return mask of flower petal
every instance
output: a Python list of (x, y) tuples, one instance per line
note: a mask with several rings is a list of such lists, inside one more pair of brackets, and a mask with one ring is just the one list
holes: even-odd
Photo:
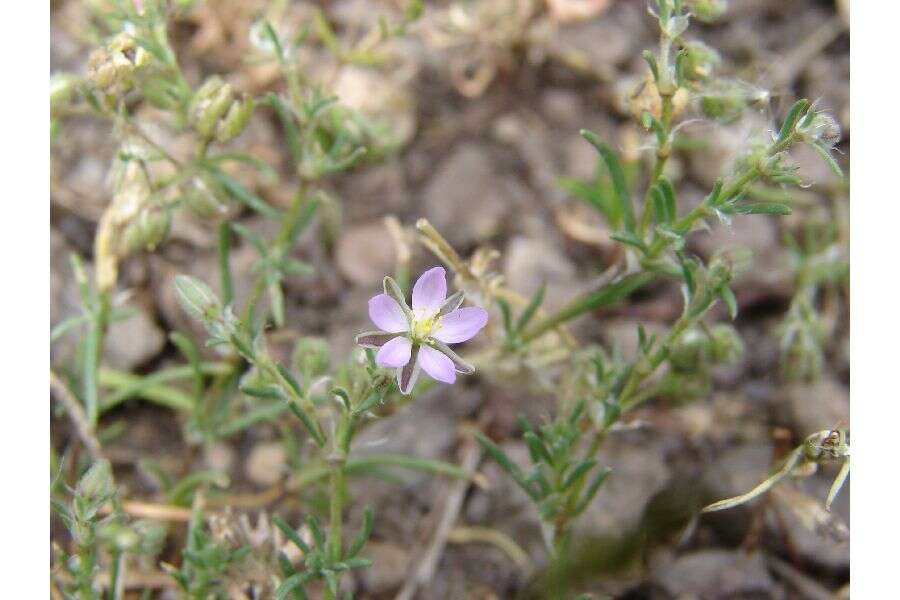
[(466, 341), (475, 336), (485, 325), (488, 319), (488, 312), (480, 307), (465, 307), (454, 311), (440, 318), (433, 331), (432, 337), (446, 343), (458, 343)]
[(388, 333), (396, 333), (408, 331), (409, 325), (405, 315), (402, 309), (395, 300), (385, 294), (379, 294), (370, 299), (368, 305), (370, 318), (379, 328)]
[(355, 340), (358, 345), (368, 348), (379, 348), (381, 347), (391, 340), (396, 337), (396, 333), (391, 333), (380, 331), (369, 331), (358, 335)]
[(451, 384), (455, 382), (456, 378), (456, 373), (453, 361), (441, 352), (429, 346), (422, 345), (420, 348), (418, 359), (423, 370), (435, 379), (442, 382)]
[(396, 368), (406, 365), (410, 360), (412, 343), (408, 338), (402, 336), (398, 336), (381, 346), (376, 356), (376, 362), (379, 366)]
[(412, 309), (418, 315), (426, 314), (432, 315), (438, 312), (446, 297), (447, 287), (444, 267), (434, 267), (421, 275), (414, 285), (412, 295)]
[(416, 383), (421, 370), (418, 358), (419, 352), (419, 345), (412, 348), (412, 356), (408, 363), (404, 366), (397, 369), (397, 384), (402, 394), (407, 395), (411, 392)]

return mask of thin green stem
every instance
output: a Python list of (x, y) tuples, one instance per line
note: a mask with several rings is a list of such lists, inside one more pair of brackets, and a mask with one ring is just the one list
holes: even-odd
[(85, 362), (83, 384), (84, 399), (87, 417), (92, 430), (96, 427), (100, 412), (98, 378), (103, 354), (104, 340), (109, 318), (109, 294), (105, 290), (98, 293), (92, 317), (90, 330), (85, 344)]
[(652, 280), (656, 276), (648, 272), (639, 272), (625, 276), (614, 282), (594, 291), (576, 298), (559, 311), (538, 322), (535, 326), (523, 333), (520, 338), (522, 343), (527, 343), (566, 322), (585, 313), (610, 304), (623, 299)]
[(341, 459), (333, 461), (330, 470), (330, 546), (332, 555), (331, 557), (334, 562), (339, 562), (342, 557), (342, 516), (344, 495), (345, 477), (344, 467), (345, 465), (345, 459)]
[[(298, 222), (304, 213), (307, 199), (304, 182), (301, 182), (295, 194), (291, 205), (283, 217), (280, 230), (272, 244), (272, 251), (280, 256), (292, 250), (288, 246)], [(252, 322), (257, 305), (267, 286), (267, 276), (266, 272), (261, 272), (255, 281), (246, 305), (243, 316), (244, 322), (248, 324)]]

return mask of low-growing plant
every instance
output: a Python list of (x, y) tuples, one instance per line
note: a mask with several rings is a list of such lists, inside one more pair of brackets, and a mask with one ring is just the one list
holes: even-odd
[[(565, 190), (597, 211), (620, 249), (595, 288), (569, 299), (558, 311), (544, 310), (545, 287), (527, 297), (510, 288), (492, 269), (497, 255), (481, 248), (465, 260), (428, 220), (417, 220), (418, 242), (446, 266), (427, 269), (411, 287), (408, 256), (367, 305), (375, 331), (359, 332), (351, 357), (335, 362), (328, 341), (310, 334), (299, 337), (287, 362), (273, 348), (273, 334), (287, 325), (284, 282), (315, 274), (295, 250), (305, 234), (327, 249), (340, 208), (323, 181), (363, 162), (382, 159), (399, 148), (388, 127), (333, 97), (328, 84), (310, 79), (302, 50), (312, 48), (338, 65), (380, 69), (392, 60), (384, 44), (406, 33), (424, 10), (418, 1), (357, 40), (340, 36), (321, 10), (301, 30), (290, 32), (263, 17), (252, 26), (253, 62), (273, 64), (285, 89), (258, 97), (238, 93), (225, 77), (213, 75), (193, 86), (180, 66), (168, 32), (171, 24), (195, 3), (117, 0), (96, 7), (94, 24), (101, 45), (91, 56), (86, 75), (54, 74), (51, 89), (52, 133), (64, 136), (67, 117), (85, 111), (110, 123), (120, 147), (112, 166), (111, 200), (99, 220), (93, 244), (93, 277), (77, 255), (71, 257), (83, 312), (56, 325), (50, 340), (80, 333), (77, 364), (51, 376), (60, 405), (90, 455), (62, 455), (51, 490), (52, 505), (69, 534), (68, 548), (55, 544), (54, 585), (71, 598), (122, 598), (127, 557), (149, 557), (164, 570), (186, 598), (226, 598), (236, 588), (260, 598), (352, 597), (345, 574), (372, 564), (362, 555), (377, 515), (367, 508), (353, 533), (348, 518), (348, 476), (393, 468), (413, 469), (459, 479), (473, 479), (472, 471), (443, 461), (393, 454), (353, 455), (356, 436), (376, 418), (404, 418), (402, 408), (437, 382), (454, 385), (458, 372), (552, 395), (555, 409), (543, 422), (518, 421), (530, 464), (520, 464), (484, 432), (476, 435), (479, 444), (535, 505), (551, 564), (551, 597), (572, 597), (567, 566), (578, 545), (578, 521), (615, 473), (597, 457), (612, 431), (622, 427), (638, 408), (659, 397), (683, 403), (710, 395), (713, 369), (739, 359), (745, 347), (735, 327), (710, 318), (717, 304), (734, 320), (740, 307), (730, 282), (753, 259), (723, 247), (704, 260), (689, 251), (688, 240), (716, 219), (739, 229), (744, 219), (788, 216), (793, 210), (790, 195), (769, 194), (761, 201), (754, 185), (778, 190), (804, 184), (789, 154), (799, 144), (809, 145), (838, 173), (832, 152), (841, 132), (834, 118), (805, 99), (794, 102), (772, 132), (760, 132), (696, 205), (688, 207), (669, 168), (685, 125), (694, 118), (731, 121), (761, 99), (716, 72), (722, 60), (713, 48), (686, 36), (691, 18), (714, 19), (724, 3), (656, 0), (652, 12), (659, 29), (659, 48), (643, 52), (647, 75), (632, 98), (632, 113), (651, 144), (648, 156), (626, 157), (590, 130), (580, 134), (598, 152), (598, 173), (588, 181), (560, 179)], [(323, 483), (327, 507), (302, 500), (303, 519), (293, 522), (277, 511), (255, 529), (210, 506), (227, 506), (228, 477), (214, 470), (176, 475), (150, 460), (140, 466), (158, 480), (164, 500), (155, 507), (188, 523), (174, 559), (158, 563), (169, 531), (125, 504), (102, 445), (117, 432), (101, 418), (134, 397), (178, 412), (187, 444), (210, 447), (262, 423), (274, 424), (289, 455), (294, 487), (280, 495)], [(115, 296), (120, 264), (130, 256), (165, 245), (178, 210), (199, 215), (216, 229), (218, 271), (202, 278), (179, 274), (172, 284), (182, 310), (207, 331), (204, 341), (185, 331), (171, 331), (168, 338), (180, 360), (138, 375), (102, 365), (109, 325), (133, 315)], [(806, 380), (821, 372), (827, 327), (819, 313), (821, 289), (845, 284), (849, 264), (838, 248), (844, 236), (824, 219), (785, 237), (793, 260), (794, 295), (780, 330), (785, 375)], [(652, 334), (639, 326), (635, 356), (625, 356), (617, 347), (581, 346), (569, 328), (571, 320), (618, 303), (665, 280), (675, 281), (682, 291), (682, 309), (672, 324)], [(841, 469), (824, 504), (828, 509), (849, 474), (849, 431), (837, 428), (814, 433), (786, 457), (763, 483), (743, 495), (713, 503), (705, 511), (726, 509), (756, 498), (788, 475), (808, 475), (819, 463), (841, 462)], [(291, 202), (277, 206), (236, 175), (239, 165), (273, 182), (280, 181), (278, 170), (239, 148), (240, 135), (254, 114), (266, 109), (278, 121), (289, 154)], [(192, 155), (176, 157), (137, 115), (134, 106), (145, 103), (158, 111), (170, 131), (192, 135)], [(237, 303), (232, 265), (234, 243), (249, 244), (257, 255), (246, 300)], [(245, 210), (278, 224), (271, 240), (237, 219)], [(476, 350), (458, 353), (448, 346), (468, 341), (485, 329)], [(76, 474), (74, 489), (64, 485), (64, 464)]]

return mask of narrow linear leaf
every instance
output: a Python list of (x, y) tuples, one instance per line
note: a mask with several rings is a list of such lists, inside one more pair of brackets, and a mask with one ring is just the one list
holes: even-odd
[(278, 95), (271, 93), (263, 101), (275, 110), (284, 131), (294, 164), (297, 165), (302, 161), (302, 146), (300, 140), (300, 134), (294, 114)]
[(794, 103), (789, 110), (777, 137), (777, 143), (783, 143), (794, 131), (803, 111), (807, 109), (810, 104), (808, 100), (804, 99), (800, 99)]
[(302, 585), (312, 579), (313, 575), (309, 573), (298, 573), (289, 577), (282, 582), (276, 590), (275, 595), (275, 600), (285, 600), (295, 589), (302, 589)]
[(811, 146), (820, 156), (837, 176), (842, 178), (844, 175), (843, 170), (829, 150), (818, 143), (811, 144)]
[(781, 215), (790, 215), (792, 211), (791, 207), (780, 203), (766, 202), (752, 203), (733, 206), (733, 212), (737, 214), (758, 214)]
[(218, 228), (218, 265), (221, 291), (224, 305), (229, 305), (233, 302), (234, 296), (233, 284), (230, 260), (231, 229), (228, 221), (223, 221)]
[(598, 150), (606, 165), (613, 183), (613, 187), (623, 220), (624, 227), (629, 231), (634, 231), (636, 220), (623, 169), (615, 151), (595, 134), (587, 130), (581, 130), (581, 135)]
[(648, 248), (643, 240), (635, 233), (628, 231), (621, 231), (610, 234), (611, 239), (622, 242), (635, 248), (646, 254), (648, 250)]
[(512, 323), (511, 310), (508, 302), (501, 298), (497, 298), (496, 300), (500, 310), (505, 333), (506, 333), (508, 338), (514, 338), (516, 330), (513, 327)]
[(594, 459), (588, 459), (579, 463), (569, 474), (564, 481), (562, 487), (563, 490), (568, 489), (582, 479), (598, 462)]
[(727, 307), (732, 320), (736, 318), (738, 313), (738, 305), (736, 297), (733, 291), (727, 286), (723, 286), (719, 293), (721, 298)]
[(365, 544), (368, 540), (371, 534), (373, 523), (373, 514), (370, 507), (366, 507), (363, 514), (363, 521), (360, 530), (349, 548), (347, 552), (347, 558), (354, 558), (362, 549)]
[(244, 186), (236, 180), (213, 166), (208, 166), (207, 169), (215, 180), (219, 183), (228, 194), (253, 210), (266, 217), (275, 220), (280, 220), (280, 212)]
[(546, 284), (542, 283), (540, 287), (534, 293), (529, 303), (519, 318), (516, 324), (515, 329), (516, 333), (522, 331), (528, 324), (536, 313), (543, 301), (546, 289)]
[(625, 298), (637, 290), (651, 282), (655, 278), (655, 274), (647, 272), (641, 272), (628, 275), (614, 282), (584, 296), (577, 298), (555, 315), (541, 321), (536, 324), (522, 335), (522, 340), (527, 342), (558, 325), (575, 317), (603, 306), (609, 305)]
[(284, 535), (302, 551), (307, 556), (311, 551), (307, 543), (300, 537), (295, 528), (294, 528), (285, 521), (284, 521), (278, 514), (272, 514), (272, 522), (281, 530)]
[(177, 331), (173, 331), (168, 335), (171, 341), (187, 359), (192, 372), (194, 387), (194, 394), (198, 399), (202, 393), (204, 388), (204, 377), (202, 369), (202, 358), (199, 350), (192, 340), (182, 333)]
[(576, 515), (581, 514), (588, 507), (598, 491), (611, 472), (611, 468), (607, 467), (604, 467), (595, 475), (588, 488), (585, 492), (581, 500), (576, 507), (575, 512)]

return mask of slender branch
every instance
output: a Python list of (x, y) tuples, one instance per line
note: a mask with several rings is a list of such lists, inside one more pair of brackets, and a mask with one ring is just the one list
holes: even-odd
[(49, 375), (51, 388), (55, 393), (59, 401), (64, 405), (65, 409), (75, 428), (76, 433), (84, 445), (88, 449), (95, 461), (105, 458), (100, 443), (93, 433), (92, 428), (78, 400), (61, 379), (51, 370)]

